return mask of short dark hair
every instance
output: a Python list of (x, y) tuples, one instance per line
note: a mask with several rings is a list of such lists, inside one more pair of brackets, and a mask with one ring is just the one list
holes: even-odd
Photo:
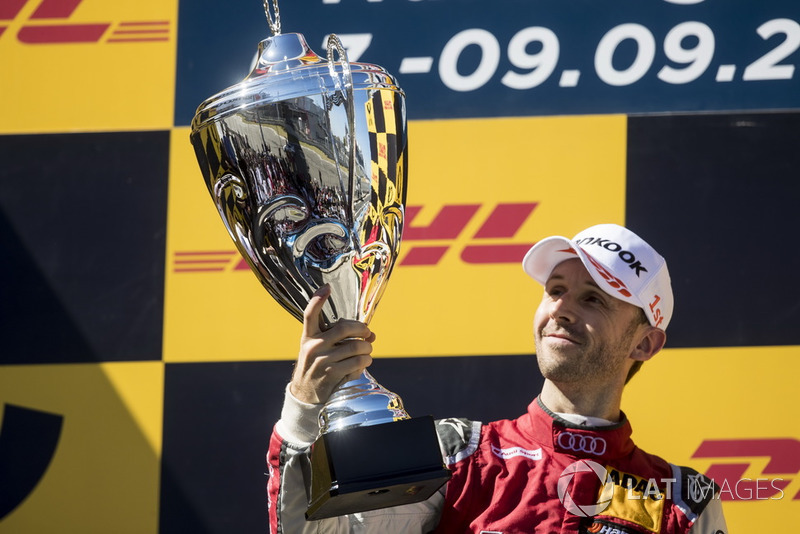
[[(634, 319), (630, 328), (629, 332), (633, 333), (641, 325), (650, 325), (649, 321), (643, 309), (641, 308), (637, 308), (639, 312)], [(630, 369), (625, 381), (626, 385), (631, 379), (640, 369), (644, 362), (645, 361), (636, 360)]]

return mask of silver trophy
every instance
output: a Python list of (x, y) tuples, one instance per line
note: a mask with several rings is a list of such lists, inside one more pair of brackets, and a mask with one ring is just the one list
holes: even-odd
[[(327, 60), (315, 55), (300, 33), (281, 34), (277, 0), (273, 0), (273, 13), (265, 0), (264, 5), (273, 36), (259, 43), (256, 66), (242, 82), (202, 102), (192, 122), (191, 138), (205, 182), (224, 224), (240, 252), (271, 296), (299, 321), (312, 295), (327, 282), (332, 290), (322, 313), (326, 327), (343, 318), (369, 322), (383, 293), (398, 254), (403, 225), (406, 190), (407, 134), (404, 94), (388, 71), (376, 65), (349, 62), (339, 39), (332, 34), (327, 41)], [(440, 454), (431, 417), (409, 418), (398, 396), (379, 385), (366, 370), (358, 378), (341, 384), (323, 408), (320, 417), (321, 436), (312, 447), (311, 493), (307, 518), (314, 519), (419, 501), (433, 494), (449, 477)]]

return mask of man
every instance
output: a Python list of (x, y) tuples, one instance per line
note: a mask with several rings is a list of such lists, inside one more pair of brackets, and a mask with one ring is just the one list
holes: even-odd
[(454, 474), (444, 488), (425, 502), (308, 523), (302, 518), (307, 505), (303, 467), (309, 447), (318, 435), (318, 410), (341, 380), (369, 365), (374, 334), (362, 323), (343, 320), (324, 332), (319, 328), (319, 313), (328, 293), (324, 288), (312, 298), (306, 310), (300, 354), (287, 394), (281, 419), (277, 424), (270, 443), (270, 519), (273, 532), (374, 532), (382, 534), (422, 532), (551, 533), (693, 533), (725, 534), (727, 530), (713, 482), (688, 468), (675, 466), (636, 447), (631, 439), (631, 426), (620, 409), (623, 387), (640, 366), (663, 348), (674, 302), (666, 262), (645, 241), (623, 227), (607, 224), (590, 227), (571, 240), (555, 236), (538, 242), (522, 260), (525, 272), (544, 286), (544, 294), (533, 321), (537, 361), (545, 381), (541, 392), (521, 418), (484, 424), (460, 419), (439, 420), (437, 427), (445, 461)]

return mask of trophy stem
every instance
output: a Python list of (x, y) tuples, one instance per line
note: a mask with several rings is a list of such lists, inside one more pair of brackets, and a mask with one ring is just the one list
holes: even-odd
[(320, 415), (320, 424), (321, 434), (343, 430), (348, 428), (373, 425), (402, 420), (411, 418), (403, 407), (402, 401), (399, 396), (381, 386), (365, 369), (356, 379), (345, 382), (336, 389), (322, 409)]

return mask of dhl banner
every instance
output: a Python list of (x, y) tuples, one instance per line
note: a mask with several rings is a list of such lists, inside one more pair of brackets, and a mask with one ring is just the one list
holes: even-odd
[[(372, 323), (388, 356), (437, 356), (479, 354), (518, 354), (530, 352), (529, 309), (539, 295), (532, 292), (527, 300), (516, 298), (526, 280), (518, 276), (521, 256), (537, 240), (557, 232), (575, 233), (595, 220), (624, 222), (626, 120), (624, 116), (493, 119), (413, 122), (409, 127), (411, 175), (408, 196), (408, 217), (397, 269)], [(207, 194), (197, 183), (193, 150), (186, 142), (188, 129), (176, 129), (172, 138), (169, 235), (164, 341), (164, 361), (205, 361), (287, 359), (297, 352), (297, 338), (285, 332), (297, 332), (300, 325), (269, 297), (237, 253)], [(437, 317), (435, 329), (456, 332), (465, 327), (465, 317), (453, 311), (479, 307), (484, 328), (470, 336), (431, 336), (431, 316)], [(582, 191), (578, 194), (558, 194), (566, 181)], [(525, 158), (532, 145), (542, 147), (542, 157)], [(218, 335), (221, 330), (237, 337), (235, 352), (231, 352), (231, 337)], [(534, 181), (545, 176), (535, 188), (520, 188), (527, 180)], [(241, 330), (262, 333), (253, 337), (233, 334)], [(518, 336), (497, 336), (502, 329), (517, 332)], [(564, 213), (576, 213), (565, 222)], [(408, 336), (409, 329), (423, 335)], [(221, 309), (237, 310), (220, 315)], [(580, 158), (571, 157), (578, 150)]]
[(0, 94), (6, 104), (0, 126), (3, 132), (101, 131), (116, 130), (168, 129), (172, 125), (175, 79), (175, 58), (177, 30), (177, 1), (146, 0), (117, 6), (101, 0), (4, 0), (0, 10), (0, 55), (5, 73), (0, 79)]
[[(790, 0), (615, 0), (611, 2), (539, 0), (420, 0), (284, 0), (280, 5), (283, 30), (303, 32), (318, 54), (327, 33), (339, 34), (351, 59), (380, 64), (396, 75), (406, 93), (410, 121), (408, 202), (401, 254), (371, 326), (377, 334), (373, 374), (388, 388), (401, 394), (411, 415), (457, 416), (486, 421), (519, 416), (542, 385), (533, 354), (531, 322), (542, 289), (520, 271), (519, 260), (532, 243), (553, 234), (570, 236), (596, 222), (624, 223), (652, 243), (668, 260), (677, 302), (665, 350), (646, 365), (627, 387), (622, 401), (640, 447), (715, 478), (731, 533), (789, 531), (800, 514), (800, 424), (792, 411), (800, 402), (795, 378), (800, 370), (800, 311), (791, 277), (800, 255), (791, 245), (792, 232), (800, 226), (797, 135), (800, 125), (800, 5)], [(201, 100), (243, 79), (268, 28), (260, 0), (109, 3), (102, 0), (4, 0), (0, 5), (0, 364), (0, 533), (99, 533), (266, 532), (265, 450), (298, 347), (300, 324), (274, 303), (238, 255), (205, 189), (188, 137), (190, 120)]]

